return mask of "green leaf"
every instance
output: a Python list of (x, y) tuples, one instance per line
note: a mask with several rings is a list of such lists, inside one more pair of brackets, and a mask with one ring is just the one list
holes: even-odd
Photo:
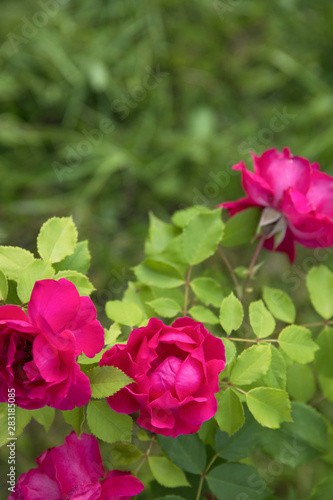
[(197, 434), (201, 441), (202, 441), (206, 444), (208, 444), (214, 448), (214, 441), (217, 428), (217, 424), (214, 418), (210, 419), (210, 420), (203, 422)]
[(283, 357), (277, 348), (270, 344), (271, 354), (271, 363), (269, 369), (266, 374), (256, 381), (256, 384), (271, 387), (284, 390), (286, 388), (287, 378), (287, 370), (286, 363)]
[(260, 300), (251, 303), (249, 307), (249, 316), (251, 325), (255, 334), (257, 338), (265, 338), (271, 335), (274, 331), (276, 323), (272, 315), (266, 308), (262, 300)]
[(315, 366), (317, 371), (322, 375), (329, 377), (333, 377), (333, 328), (326, 326), (322, 331), (316, 340), (319, 350), (315, 354)]
[(316, 388), (316, 384), (313, 372), (308, 365), (303, 365), (295, 363), (288, 367), (287, 372), (288, 377), (287, 384), (287, 388), (289, 393), (292, 398), (299, 402), (305, 403), (311, 400), (315, 394)]
[(302, 403), (297, 403), (293, 402), (291, 405), (293, 422), (283, 422), (279, 430), (266, 430), (263, 436), (264, 440), (264, 448), (274, 459), (291, 467), (295, 468), (318, 458), (329, 450), (329, 440), (327, 430), (327, 425), (322, 415), (313, 408)]
[(234, 499), (259, 500), (267, 499), (269, 492), (264, 481), (259, 475), (257, 471), (254, 467), (248, 465), (235, 463), (225, 463), (211, 470), (206, 477), (211, 492), (215, 495), (218, 500)]
[(191, 307), (188, 312), (193, 319), (200, 322), (209, 324), (214, 325), (219, 324), (219, 318), (209, 309), (203, 306), (199, 305)]
[(241, 325), (243, 321), (244, 313), (242, 305), (240, 301), (235, 296), (232, 291), (227, 297), (223, 299), (220, 310), (220, 323), (222, 327), (226, 332), (229, 336), (232, 330), (238, 330)]
[(212, 305), (219, 308), (223, 299), (223, 293), (221, 285), (213, 278), (200, 277), (193, 280), (190, 284), (192, 290), (198, 299), (202, 301), (206, 305)]
[(137, 447), (130, 443), (124, 442), (120, 443), (116, 443), (111, 445), (110, 449), (112, 456), (113, 461), (115, 465), (125, 467), (123, 466), (127, 466), (136, 461), (144, 454)]
[(57, 271), (64, 270), (73, 270), (85, 274), (88, 272), (90, 266), (91, 256), (88, 246), (88, 241), (87, 240), (77, 243), (74, 252), (66, 257), (54, 266)]
[(119, 324), (115, 322), (110, 326), (109, 330), (105, 330), (105, 343), (106, 345), (113, 344), (115, 343), (117, 339), (122, 333), (122, 332), (121, 328)]
[(143, 317), (142, 311), (137, 304), (129, 302), (124, 302), (117, 300), (112, 301), (107, 301), (105, 308), (107, 316), (112, 320), (120, 324), (129, 326), (133, 326), (137, 325), (142, 321)]
[(319, 484), (314, 488), (314, 490), (311, 495), (310, 500), (332, 500), (333, 496), (333, 478), (331, 477), (325, 477), (325, 478), (321, 480)]
[(151, 212), (149, 215), (149, 236), (145, 244), (145, 254), (149, 257), (153, 257), (157, 255), (163, 251), (167, 245), (173, 238), (179, 234), (179, 230), (170, 224), (166, 223), (158, 218)]
[(294, 305), (290, 297), (283, 291), (278, 289), (265, 286), (263, 289), (263, 298), (268, 308), (273, 315), (278, 319), (285, 322), (290, 323), (294, 323), (296, 315), (296, 310)]
[(97, 400), (90, 400), (87, 409), (87, 422), (92, 433), (99, 439), (108, 443), (113, 443), (119, 441), (124, 441), (131, 442), (132, 426), (133, 422), (131, 417), (127, 415), (118, 413), (112, 410), (106, 402)]
[(33, 418), (40, 424), (44, 427), (46, 433), (47, 432), (48, 432), (54, 420), (55, 416), (55, 409), (47, 406), (45, 406), (41, 408), (40, 409), (30, 410)]
[(190, 486), (183, 471), (171, 462), (168, 458), (164, 457), (155, 457), (149, 456), (148, 460), (151, 471), (156, 481), (163, 486), (168, 487), (173, 487)]
[(260, 387), (250, 390), (246, 395), (246, 401), (250, 411), (258, 422), (263, 426), (275, 429), (279, 427), (282, 422), (287, 421), (292, 421), (290, 412), (291, 412), (290, 402), (288, 397), (288, 393), (283, 390), (274, 388), (264, 387)]
[(281, 348), (292, 360), (302, 364), (306, 364), (314, 360), (315, 353), (318, 349), (318, 347), (312, 339), (310, 330), (304, 327), (296, 325), (290, 325), (283, 329), (280, 334), (278, 340)]
[[(32, 417), (31, 410), (22, 409), (22, 408), (15, 406), (15, 412), (8, 412), (9, 408), (7, 403), (0, 403), (0, 446), (7, 444), (12, 439), (18, 437), (22, 433), (24, 429), (29, 423)], [(14, 425), (8, 421), (8, 416), (15, 416), (15, 421)], [(10, 406), (10, 410), (14, 409)], [(11, 432), (14, 435), (10, 435)]]
[(191, 435), (180, 435), (176, 439), (159, 435), (158, 437), (158, 441), (162, 449), (172, 462), (185, 471), (194, 474), (200, 475), (205, 469), (207, 460), (205, 447), (196, 434)]
[(234, 342), (231, 341), (226, 338), (222, 338), (223, 343), (225, 348), (226, 366), (226, 367), (235, 359), (237, 352), (236, 346), (235, 346)]
[(250, 242), (255, 235), (259, 223), (261, 212), (260, 208), (250, 208), (240, 212), (229, 218), (225, 225), (225, 230), (221, 245), (228, 247), (246, 244)]
[(74, 430), (78, 436), (80, 436), (82, 432), (83, 422), (84, 424), (85, 416), (84, 407), (76, 407), (72, 410), (63, 410), (62, 413), (64, 419), (67, 424), (71, 425)]
[(218, 409), (215, 418), (218, 424), (221, 431), (227, 432), (230, 436), (235, 433), (238, 429), (242, 427), (245, 421), (243, 406), (237, 394), (229, 386), (227, 389), (218, 395)]
[(333, 291), (333, 274), (324, 264), (311, 269), (308, 274), (306, 280), (307, 287), (309, 292), (312, 305), (319, 315), (328, 320), (333, 316), (333, 303), (332, 299)]
[(224, 225), (221, 219), (221, 209), (217, 209), (206, 213), (201, 213), (192, 218), (183, 231), (183, 240), (184, 254), (187, 261), (190, 265), (195, 265), (205, 260), (215, 253), (217, 246), (223, 235)]
[(7, 297), (8, 293), (8, 284), (7, 279), (4, 273), (0, 270), (0, 300), (1, 300), (5, 301)]
[(172, 288), (177, 287), (184, 284), (184, 280), (182, 276), (179, 272), (176, 267), (166, 263), (151, 259), (146, 259), (143, 263), (133, 268), (135, 274), (138, 280), (142, 283), (146, 284), (150, 286), (155, 286), (161, 288)]
[(271, 362), (271, 350), (269, 345), (255, 345), (243, 351), (236, 361), (232, 368), (230, 376), (230, 382), (236, 386), (247, 385), (254, 382), (267, 372)]
[(6, 246), (0, 246), (0, 268), (8, 279), (17, 281), (25, 267), (34, 261), (34, 257), (32, 253), (28, 251), (18, 247)]
[(16, 436), (18, 436), (22, 433), (24, 429), (30, 422), (32, 417), (32, 413), (31, 410), (24, 409), (20, 407), (16, 407)]
[(220, 457), (227, 460), (236, 461), (251, 455), (262, 445), (262, 439), (263, 429), (248, 410), (246, 406), (244, 409), (245, 417), (245, 424), (230, 437), (227, 433), (217, 430), (215, 437), (215, 448)]
[(318, 376), (319, 384), (325, 398), (329, 401), (333, 402), (333, 377), (327, 377), (319, 373)]
[(23, 303), (27, 303), (30, 299), (31, 293), (33, 288), (35, 284), (38, 280), (50, 279), (54, 277), (55, 272), (51, 264), (48, 262), (43, 261), (39, 259), (35, 259), (32, 263), (25, 267), (20, 276), (17, 287), (17, 293), (22, 302)]
[(37, 247), (39, 255), (41, 256), (43, 260), (47, 260), (53, 263), (59, 262), (67, 256), (74, 253), (78, 236), (76, 227), (71, 217), (64, 217), (62, 218), (54, 217), (45, 222), (41, 228), (37, 240)]
[(172, 299), (166, 298), (159, 298), (152, 301), (147, 302), (148, 306), (149, 304), (157, 314), (163, 317), (170, 318), (174, 317), (182, 310), (180, 306), (177, 302)]
[(89, 296), (95, 289), (95, 288), (90, 281), (86, 276), (80, 273), (73, 270), (66, 271), (59, 271), (54, 277), (54, 279), (59, 280), (62, 278), (66, 279), (75, 285), (80, 296)]
[(112, 395), (122, 388), (134, 381), (126, 375), (119, 369), (113, 366), (102, 366), (100, 367), (96, 367), (92, 369), (87, 372), (87, 376), (89, 377), (91, 389), (91, 397), (99, 399), (107, 397)]
[(191, 219), (201, 213), (207, 213), (210, 211), (208, 207), (199, 205), (196, 205), (182, 210), (176, 211), (171, 218), (172, 222), (177, 226), (181, 228), (183, 228), (187, 226)]

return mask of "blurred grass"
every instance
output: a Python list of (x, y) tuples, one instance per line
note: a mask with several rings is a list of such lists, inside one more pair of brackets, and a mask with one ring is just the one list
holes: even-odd
[[(91, 277), (100, 294), (95, 297), (99, 305), (121, 294), (131, 274), (130, 268), (141, 260), (149, 210), (166, 219), (176, 209), (200, 202), (212, 206), (242, 194), (238, 176), (230, 172), (230, 166), (242, 159), (249, 161), (249, 149), (259, 153), (267, 148), (289, 146), (293, 153), (319, 162), (323, 170), (333, 174), (333, 131), (332, 2), (325, 0), (315, 3), (309, 0), (282, 0), (239, 2), (204, 0), (142, 0), (86, 0), (58, 1), (2, 0), (0, 20), (0, 172), (1, 178), (0, 211), (0, 243), (35, 248), (35, 239), (42, 222), (52, 215), (73, 215), (82, 238), (89, 238), (93, 261)], [(272, 256), (272, 263), (263, 280), (278, 278), (287, 266), (283, 256)], [(248, 257), (243, 248), (234, 253), (246, 265)], [(271, 120), (282, 113), (286, 118), (276, 127)], [(303, 261), (307, 253), (299, 252)]]

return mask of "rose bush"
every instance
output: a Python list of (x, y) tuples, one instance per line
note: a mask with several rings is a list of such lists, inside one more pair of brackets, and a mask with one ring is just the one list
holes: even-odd
[(231, 216), (247, 208), (257, 206), (265, 209), (262, 215), (261, 226), (266, 226), (265, 241), (264, 245), (266, 249), (279, 251), (287, 253), (292, 263), (295, 257), (295, 241), (307, 247), (328, 247), (333, 245), (333, 177), (319, 171), (318, 163), (310, 163), (307, 159), (291, 155), (289, 149), (285, 148), (281, 154), (275, 149), (266, 150), (259, 158), (253, 153), (254, 173), (247, 170), (243, 161), (231, 168), (235, 170), (240, 170), (242, 174), (242, 184), (247, 196), (236, 201), (223, 203), (219, 205), (228, 209)]
[(36, 460), (38, 467), (22, 474), (19, 478), (14, 492), (10, 495), (9, 500), (38, 500), (42, 499), (53, 500), (58, 500), (62, 498), (70, 499), (101, 500), (127, 500), (141, 492), (144, 488), (143, 484), (136, 478), (129, 473), (117, 470), (109, 471), (104, 479), (105, 471), (97, 439), (93, 435), (82, 434), (80, 440), (73, 431), (65, 440), (64, 444), (46, 451)]
[(167, 326), (160, 320), (152, 317), (146, 327), (142, 327), (132, 331), (126, 345), (116, 345), (104, 353), (99, 365), (117, 366), (135, 381), (108, 398), (109, 405), (115, 411), (128, 414), (140, 410), (140, 416), (137, 421), (139, 425), (159, 434), (175, 437), (179, 435), (197, 432), (203, 421), (210, 419), (217, 411), (217, 402), (214, 394), (219, 391), (218, 375), (225, 368), (225, 353), (222, 341), (209, 333), (200, 322), (186, 317), (176, 320), (171, 326)]
[(20, 307), (13, 305), (0, 306), (0, 402), (8, 401), (8, 389), (15, 389), (16, 404), (22, 408), (31, 409), (41, 408), (46, 405), (63, 410), (68, 410), (88, 403), (91, 396), (89, 378), (80, 369), (75, 357), (84, 352), (88, 357), (92, 357), (101, 350), (104, 344), (104, 330), (96, 318), (96, 310), (90, 298), (80, 296), (75, 286), (66, 279), (55, 280), (49, 279), (36, 282), (34, 286), (26, 315)]

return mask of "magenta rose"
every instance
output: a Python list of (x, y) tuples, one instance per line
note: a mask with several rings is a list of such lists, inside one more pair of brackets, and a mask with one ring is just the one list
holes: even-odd
[(117, 470), (109, 471), (106, 476), (97, 439), (93, 435), (82, 434), (80, 440), (74, 431), (66, 437), (63, 445), (45, 451), (36, 461), (38, 467), (22, 474), (18, 479), (15, 491), (10, 496), (8, 500), (58, 500), (62, 499), (71, 500), (128, 500), (135, 495), (139, 494), (144, 488), (143, 484), (129, 473)]
[(254, 168), (254, 173), (247, 170), (243, 161), (231, 168), (242, 171), (242, 184), (247, 196), (236, 201), (223, 203), (219, 206), (227, 208), (232, 215), (250, 207), (258, 206), (264, 209), (262, 216), (261, 225), (266, 227), (266, 234), (267, 238), (264, 245), (268, 250), (275, 250), (287, 253), (292, 263), (295, 257), (295, 241), (307, 247), (327, 247), (333, 245), (333, 177), (319, 171), (318, 163), (310, 163), (307, 159), (291, 155), (289, 149), (285, 148), (281, 154), (275, 149), (271, 149), (265, 152), (259, 157), (253, 154)]
[(175, 320), (171, 327), (164, 325), (162, 321), (152, 317), (146, 327), (139, 328), (132, 331), (126, 345), (116, 345), (104, 353), (99, 365), (117, 366), (135, 381), (108, 398), (108, 403), (113, 410), (120, 413), (129, 413), (140, 411), (140, 416), (137, 421), (139, 425), (156, 433), (175, 437), (181, 434), (196, 433), (203, 422), (209, 419), (217, 412), (217, 402), (214, 394), (219, 391), (219, 373), (225, 368), (225, 352), (223, 342), (208, 332), (202, 324), (187, 317)]
[(13, 305), (0, 306), (0, 402), (8, 402), (8, 390), (15, 389), (15, 403), (22, 408), (35, 409), (46, 405), (63, 410), (67, 410), (87, 404), (91, 396), (89, 378), (80, 369), (75, 358), (83, 352), (91, 358), (101, 350), (104, 344), (104, 330), (96, 318), (96, 309), (89, 297), (80, 297), (76, 287), (66, 279), (54, 280), (49, 279), (36, 282), (34, 286), (26, 315), (20, 307)]

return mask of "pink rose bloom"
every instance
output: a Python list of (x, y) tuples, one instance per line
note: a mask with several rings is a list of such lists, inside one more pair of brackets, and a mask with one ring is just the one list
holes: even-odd
[(242, 184), (247, 196), (234, 202), (228, 202), (218, 205), (228, 209), (231, 216), (247, 208), (256, 206), (264, 208), (260, 225), (266, 227), (267, 238), (264, 245), (266, 249), (285, 252), (293, 263), (295, 256), (295, 241), (307, 247), (328, 247), (333, 245), (333, 177), (319, 171), (318, 163), (310, 163), (307, 159), (291, 155), (289, 149), (285, 148), (281, 154), (275, 149), (266, 150), (259, 158), (253, 153), (254, 173), (247, 170), (243, 161), (231, 168), (242, 171)]
[(139, 328), (132, 331), (126, 345), (116, 345), (104, 353), (99, 365), (117, 366), (135, 381), (107, 399), (111, 408), (117, 412), (129, 414), (140, 410), (140, 416), (137, 421), (139, 425), (156, 433), (174, 437), (183, 434), (196, 433), (203, 422), (209, 419), (217, 412), (217, 402), (214, 394), (219, 391), (219, 373), (225, 368), (225, 354), (223, 342), (208, 332), (202, 324), (187, 317), (175, 320), (172, 326), (167, 326), (157, 319), (152, 317), (146, 327)]
[(8, 500), (59, 500), (63, 499), (70, 500), (128, 500), (135, 495), (139, 494), (144, 488), (143, 484), (129, 473), (117, 470), (109, 471), (104, 479), (105, 472), (97, 439), (93, 435), (82, 434), (80, 440), (74, 431), (66, 437), (63, 445), (45, 451), (36, 461), (38, 467), (22, 474), (18, 479), (15, 492), (10, 495)]
[(104, 330), (96, 318), (96, 309), (89, 297), (81, 297), (73, 284), (65, 279), (55, 280), (49, 279), (36, 282), (34, 286), (26, 315), (20, 307), (13, 305), (0, 306), (0, 402), (8, 402), (8, 389), (15, 389), (16, 404), (22, 408), (35, 409), (46, 405), (63, 410), (68, 410), (87, 404), (92, 394), (88, 377), (81, 370), (75, 359), (83, 351), (87, 356), (92, 357), (101, 350), (104, 344)]

